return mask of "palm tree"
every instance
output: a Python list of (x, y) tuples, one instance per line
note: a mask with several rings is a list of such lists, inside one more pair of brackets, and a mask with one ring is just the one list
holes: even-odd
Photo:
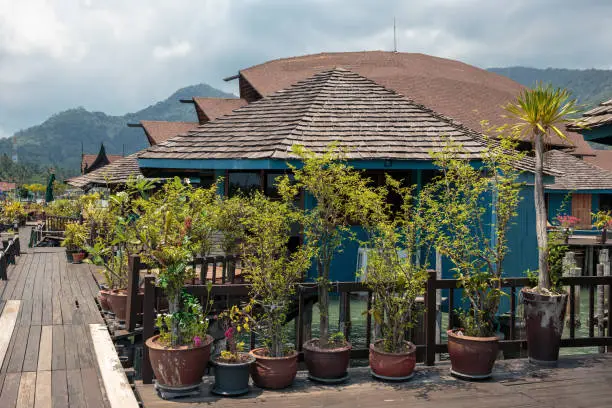
[(561, 129), (563, 124), (569, 121), (568, 116), (577, 112), (576, 99), (570, 99), (570, 93), (565, 89), (554, 88), (550, 85), (543, 85), (539, 83), (532, 89), (525, 89), (520, 92), (515, 101), (505, 106), (506, 111), (517, 121), (513, 128), (522, 134), (530, 136), (534, 147), (535, 155), (535, 180), (534, 193), (536, 216), (536, 231), (539, 250), (538, 255), (539, 275), (538, 288), (551, 289), (551, 281), (548, 268), (547, 258), (548, 248), (546, 226), (546, 212), (543, 181), (544, 147), (548, 137), (555, 135), (563, 139), (568, 139)]

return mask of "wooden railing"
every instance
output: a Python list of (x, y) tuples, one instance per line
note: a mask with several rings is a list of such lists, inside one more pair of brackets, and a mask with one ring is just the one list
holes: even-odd
[[(608, 322), (607, 335), (595, 336), (594, 326), (595, 322), (595, 287), (605, 285), (612, 294), (612, 276), (601, 277), (563, 277), (560, 284), (570, 287), (569, 338), (562, 339), (560, 347), (608, 347), (608, 351), (612, 351), (612, 333)], [(453, 328), (454, 315), (453, 306), (460, 290), (457, 279), (438, 279), (435, 272), (431, 271), (427, 280), (423, 307), (424, 311), (422, 325), (418, 325), (406, 336), (413, 340), (417, 348), (417, 358), (427, 365), (435, 365), (436, 354), (447, 352), (447, 343), (438, 343), (439, 331), (438, 320), (440, 309), (437, 291), (448, 290), (447, 301), (449, 306), (448, 329)], [(311, 310), (308, 306), (317, 290), (316, 283), (301, 283), (296, 287), (295, 346), (302, 359), (302, 344), (310, 338)], [(526, 347), (526, 340), (517, 335), (516, 328), (518, 295), (522, 287), (532, 285), (528, 278), (504, 278), (501, 286), (508, 292), (510, 299), (509, 324), (509, 338), (500, 341), (500, 349), (507, 352)], [(366, 296), (368, 311), (372, 304), (372, 293), (363, 282), (336, 282), (331, 284), (331, 291), (339, 295), (339, 320), (340, 326), (347, 340), (351, 341), (350, 295), (361, 293)], [(144, 300), (142, 304), (142, 334), (144, 339), (154, 336), (156, 307), (164, 295), (163, 291), (155, 286), (155, 277), (147, 274), (144, 278)], [(210, 295), (219, 307), (225, 307), (249, 298), (250, 284), (232, 283), (232, 279), (226, 277), (223, 284), (213, 284)], [(579, 286), (589, 288), (589, 337), (575, 337), (574, 288)], [(139, 285), (139, 278), (142, 270), (138, 257), (133, 257), (130, 261), (131, 278), (129, 282), (128, 299), (128, 315), (127, 328), (135, 327), (137, 312), (135, 299)], [(351, 351), (351, 358), (364, 359), (368, 357), (368, 345), (372, 342), (373, 324), (370, 313), (365, 315), (366, 320), (365, 347), (354, 347)], [(150, 364), (147, 347), (143, 349), (142, 378), (145, 384), (152, 382), (153, 375)], [(206, 301), (209, 295), (205, 284), (188, 285), (183, 288), (186, 292)], [(200, 268), (200, 283), (209, 281), (202, 271), (208, 271), (208, 260), (200, 258), (197, 262), (207, 266)], [(609, 320), (612, 315), (612, 302), (608, 301), (607, 311)], [(255, 336), (251, 334), (251, 346), (255, 345)], [(215, 276), (214, 283), (220, 280)]]
[(2, 250), (0, 250), (0, 279), (4, 280), (8, 280), (7, 271), (9, 264), (16, 264), (16, 257), (20, 255), (20, 243), (19, 236), (15, 235), (12, 239), (2, 240)]
[(48, 232), (52, 231), (55, 232), (64, 232), (68, 223), (80, 222), (80, 219), (75, 217), (58, 216), (46, 215), (44, 221), (44, 230)]

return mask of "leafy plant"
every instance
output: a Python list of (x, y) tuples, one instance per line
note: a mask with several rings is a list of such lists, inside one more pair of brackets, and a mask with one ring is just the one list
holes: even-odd
[(514, 165), (523, 156), (514, 149), (517, 141), (502, 128), (496, 130), (499, 142), (485, 138), (486, 148), (482, 154), (482, 166), (474, 166), (467, 158), (466, 149), (449, 141), (441, 152), (432, 154), (435, 163), (442, 171), (426, 188), (427, 192), (423, 197), (428, 215), (435, 222), (429, 223), (428, 234), (437, 250), (451, 261), (464, 298), (470, 304), (467, 311), (459, 311), (459, 316), (467, 335), (488, 337), (494, 333), (495, 318), (503, 292), (501, 286), (504, 259), (508, 251), (507, 234), (520, 200), (521, 185), (518, 181), (520, 173)]
[(24, 205), (20, 201), (14, 200), (5, 200), (2, 204), (0, 214), (4, 222), (8, 224), (18, 223), (25, 218), (27, 214)]
[(596, 228), (601, 230), (605, 228), (607, 229), (612, 227), (612, 211), (607, 211), (601, 210), (596, 213), (592, 213), (593, 224)]
[(236, 304), (218, 316), (221, 321), (226, 341), (226, 350), (221, 350), (219, 361), (227, 363), (234, 363), (243, 361), (243, 353), (245, 349), (245, 343), (236, 338), (237, 334), (244, 334), (250, 332), (253, 321), (250, 315), (252, 304), (248, 304), (244, 309), (240, 309)]
[[(197, 298), (187, 293), (182, 293), (182, 306), (181, 310), (170, 314), (158, 314), (155, 325), (160, 331), (159, 343), (166, 347), (173, 346), (177, 344), (191, 345), (197, 347), (202, 345), (207, 333), (209, 322), (206, 316), (209, 314), (212, 301), (206, 302), (206, 309), (201, 305)], [(177, 331), (173, 330), (172, 327), (178, 327)]]
[(87, 244), (87, 240), (89, 236), (89, 233), (86, 225), (80, 223), (74, 222), (76, 223), (67, 223), (65, 227), (64, 239), (61, 244), (61, 245), (71, 250), (81, 250), (86, 248)]
[(285, 332), (282, 328), (286, 322), (287, 312), (295, 293), (295, 287), (303, 278), (306, 271), (309, 267), (313, 248), (307, 243), (301, 246), (294, 253), (289, 253), (288, 245), (293, 225), (303, 222), (303, 213), (297, 210), (285, 201), (273, 201), (256, 191), (253, 196), (244, 202), (243, 208), (248, 215), (240, 219), (245, 231), (242, 247), (243, 272), (246, 279), (251, 285), (251, 297), (257, 311), (255, 316), (257, 324), (254, 328), (262, 337), (271, 357), (281, 357), (285, 355)]
[(329, 309), (330, 269), (334, 255), (342, 251), (344, 239), (352, 236), (350, 228), (351, 220), (362, 219), (369, 206), (369, 200), (373, 191), (367, 186), (368, 180), (362, 177), (359, 171), (355, 170), (342, 160), (342, 155), (332, 143), (323, 154), (319, 155), (299, 145), (292, 146), (292, 152), (302, 160), (303, 167), (289, 165), (294, 175), (293, 182), (288, 176), (280, 177), (279, 192), (288, 203), (293, 200), (301, 189), (316, 200), (316, 205), (305, 212), (304, 233), (306, 240), (314, 247), (318, 276), (318, 288), (320, 316), (320, 330), (319, 347), (325, 348), (335, 346), (329, 343)]

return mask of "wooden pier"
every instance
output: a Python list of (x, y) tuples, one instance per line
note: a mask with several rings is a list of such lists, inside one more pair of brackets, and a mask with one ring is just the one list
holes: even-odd
[(32, 248), (17, 258), (16, 264), (9, 267), (7, 281), (0, 282), (0, 408), (25, 407), (52, 407), (97, 408), (134, 407), (138, 406), (124, 373), (120, 368), (119, 360), (95, 300), (99, 288), (88, 265), (67, 264), (63, 248)]

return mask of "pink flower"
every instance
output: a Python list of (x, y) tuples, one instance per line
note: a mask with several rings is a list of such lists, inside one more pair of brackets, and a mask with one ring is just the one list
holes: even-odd
[(225, 336), (226, 338), (231, 340), (233, 337), (234, 329), (233, 327), (229, 327), (225, 332)]
[(202, 344), (202, 340), (200, 336), (194, 336), (193, 341), (195, 347), (200, 347)]

